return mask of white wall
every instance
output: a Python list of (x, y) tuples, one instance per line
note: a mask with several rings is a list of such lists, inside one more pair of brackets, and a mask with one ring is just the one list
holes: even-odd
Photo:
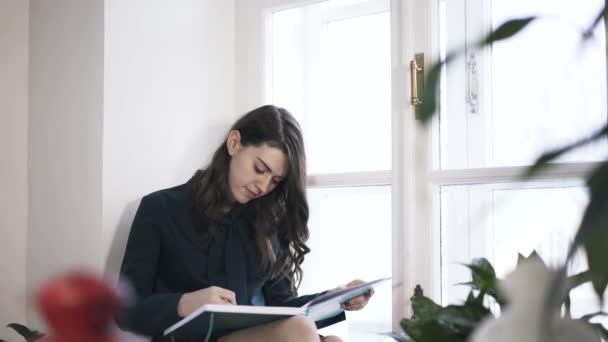
[(0, 251), (0, 273), (1, 277), (0, 288), (0, 339), (17, 340), (18, 336), (3, 327), (10, 322), (25, 322), (26, 318), (25, 304), (26, 270), (27, 201), (27, 146), (28, 70), (28, 12), (29, 0), (1, 0), (0, 5), (0, 177), (0, 235), (2, 239)]
[[(54, 0), (50, 1), (32, 1), (30, 5), (30, 94), (29, 155), (30, 174), (29, 181), (29, 229), (27, 243), (27, 281), (29, 290), (35, 288), (48, 277), (78, 265), (94, 269), (101, 269), (101, 241), (102, 186), (103, 54), (104, 21), (103, 0)], [(36, 322), (34, 312), (30, 311), (27, 318)]]
[(43, 329), (34, 308), (25, 306), (25, 296), (50, 276), (70, 268), (81, 267), (112, 274), (118, 270), (131, 221), (140, 198), (147, 193), (184, 182), (210, 157), (236, 116), (235, 107), (235, 9), (233, 0), (126, 1), (118, 0), (32, 0), (1, 0), (0, 5), (0, 132), (0, 203), (3, 246), (0, 262), (3, 281), (0, 286), (0, 326), (13, 321), (27, 322), (35, 328)]
[(265, 20), (267, 19), (262, 10), (272, 0), (235, 0), (236, 4), (235, 17), (236, 17), (235, 26), (236, 33), (235, 48), (236, 57), (235, 61), (236, 65), (236, 109), (240, 112), (245, 112), (260, 105), (264, 104), (265, 88), (265, 83), (259, 80), (264, 80), (264, 76), (267, 71), (264, 58), (264, 41), (260, 38), (265, 36)]
[(234, 19), (234, 2), (224, 0), (181, 0), (177, 1), (121, 0), (106, 0), (104, 152), (103, 175), (103, 216), (104, 250), (108, 251), (105, 270), (112, 275), (118, 272), (131, 222), (141, 197), (153, 191), (183, 183), (210, 158), (211, 154), (221, 141), (235, 116)]

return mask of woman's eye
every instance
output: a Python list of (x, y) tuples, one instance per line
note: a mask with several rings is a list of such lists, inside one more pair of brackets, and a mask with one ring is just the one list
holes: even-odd
[(261, 174), (263, 174), (263, 171), (259, 168), (256, 166), (254, 168), (256, 173)]

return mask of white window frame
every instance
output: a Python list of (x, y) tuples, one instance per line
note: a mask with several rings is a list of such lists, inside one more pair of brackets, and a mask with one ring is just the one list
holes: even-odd
[[(409, 265), (409, 281), (405, 282), (410, 289), (416, 284), (422, 284), (426, 294), (439, 303), (442, 302), (441, 275), (440, 206), (440, 187), (448, 185), (465, 185), (522, 182), (527, 166), (511, 167), (492, 167), (442, 170), (439, 164), (440, 142), (438, 125), (440, 124), (437, 115), (427, 128), (418, 127), (414, 129), (417, 133), (410, 143), (419, 148), (405, 147), (417, 156), (415, 157), (408, 155), (406, 160), (414, 160), (421, 163), (415, 170), (405, 168), (404, 176), (416, 179), (410, 186), (402, 191), (420, 206), (416, 211), (405, 210), (417, 216), (408, 219), (409, 224), (404, 231), (407, 240), (414, 241), (416, 246), (411, 243), (407, 244), (412, 250), (412, 257), (418, 259), (419, 265)], [(405, 50), (408, 56), (421, 52), (430, 57), (426, 62), (439, 60), (439, 0), (404, 0), (409, 4), (411, 11), (403, 13), (403, 21), (413, 23), (409, 36), (413, 35), (413, 31), (418, 33), (411, 39), (407, 41)], [(568, 182), (585, 179), (589, 172), (599, 165), (599, 162), (560, 162), (551, 164), (550, 168), (535, 176), (533, 180), (554, 181), (557, 187), (560, 181)], [(487, 13), (489, 9), (484, 5), (477, 9), (466, 6), (467, 13), (481, 10)], [(484, 52), (479, 52), (481, 62), (490, 62)], [(478, 162), (468, 160), (469, 165), (476, 165)], [(406, 300), (408, 310), (406, 314), (411, 315), (409, 304)], [(417, 39), (424, 31), (424, 38)], [(482, 82), (486, 81), (482, 74), (480, 78)]]
[[(403, 0), (390, 0), (391, 19), (392, 69), (393, 104), (392, 108), (392, 169), (372, 172), (356, 172), (333, 174), (317, 174), (308, 176), (308, 188), (376, 186), (391, 186), (392, 201), (393, 299), (393, 330), (400, 331), (399, 322), (405, 315), (406, 301), (409, 293), (406, 289), (405, 272), (409, 267), (405, 261), (403, 250), (404, 240), (404, 218), (408, 216), (401, 212), (408, 198), (402, 194), (408, 177), (403, 174), (403, 165), (407, 163), (404, 157), (406, 153), (402, 130), (405, 126), (412, 128), (413, 122), (407, 125), (403, 117), (413, 115), (406, 99), (401, 95), (408, 91), (405, 72), (407, 63), (402, 56), (400, 36), (401, 37)], [(267, 43), (272, 41), (270, 21), (272, 13), (281, 10), (322, 2), (317, 0), (237, 0), (235, 4), (236, 16), (235, 31), (236, 51), (236, 77), (237, 111), (242, 112), (269, 101), (272, 85), (265, 81), (271, 79), (271, 46)], [(353, 5), (346, 11), (332, 11), (328, 13), (327, 20), (359, 16), (362, 12), (368, 14), (375, 13), (385, 0), (378, 0), (371, 4)]]

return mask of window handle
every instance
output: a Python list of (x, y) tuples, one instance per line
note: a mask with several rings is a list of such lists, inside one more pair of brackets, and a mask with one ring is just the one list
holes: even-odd
[(466, 73), (466, 96), (465, 101), (466, 101), (469, 113), (477, 113), (479, 108), (478, 80), (477, 65), (475, 54), (471, 53), (468, 57), (466, 65), (467, 72)]
[(419, 53), (414, 55), (414, 59), (410, 61), (410, 76), (411, 104), (415, 107), (416, 117), (418, 120), (418, 110), (419, 106), (423, 103), (422, 95), (421, 93), (424, 88), (424, 53)]

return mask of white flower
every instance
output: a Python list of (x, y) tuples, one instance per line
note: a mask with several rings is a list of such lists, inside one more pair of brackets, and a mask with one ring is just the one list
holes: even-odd
[[(470, 342), (573, 342), (597, 342), (601, 340), (592, 328), (581, 322), (568, 319), (561, 319), (559, 310), (549, 313), (544, 312), (544, 301), (547, 295), (554, 272), (549, 269), (539, 261), (529, 260), (514, 271), (499, 285), (509, 302), (498, 319), (489, 319), (481, 323), (471, 336)], [(548, 328), (543, 328), (542, 315), (550, 314)]]

